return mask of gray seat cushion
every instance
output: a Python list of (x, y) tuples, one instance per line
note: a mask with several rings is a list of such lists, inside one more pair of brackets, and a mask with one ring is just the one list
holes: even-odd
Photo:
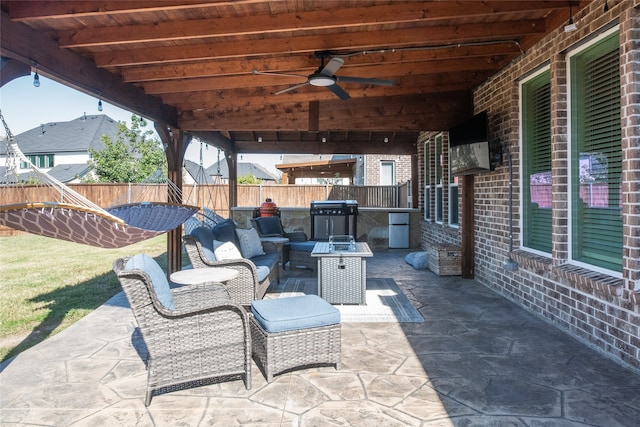
[(251, 308), (256, 320), (266, 332), (277, 332), (306, 329), (336, 324), (340, 323), (340, 312), (334, 307), (323, 299), (316, 295), (306, 295), (302, 296), (254, 301)]

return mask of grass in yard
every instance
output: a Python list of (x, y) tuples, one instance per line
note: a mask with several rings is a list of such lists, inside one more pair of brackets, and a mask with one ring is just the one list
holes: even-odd
[(101, 305), (122, 289), (112, 269), (112, 264), (117, 258), (138, 253), (145, 253), (155, 258), (166, 269), (166, 236), (161, 236), (120, 249), (104, 249), (33, 235), (21, 235), (0, 238), (0, 361), (7, 360), (71, 325)]

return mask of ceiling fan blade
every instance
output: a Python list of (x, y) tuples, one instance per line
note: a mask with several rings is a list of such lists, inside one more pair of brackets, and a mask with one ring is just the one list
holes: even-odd
[(274, 93), (276, 94), (274, 95), (278, 95), (289, 92), (304, 86), (309, 85), (309, 83), (307, 82), (303, 82), (305, 83), (298, 84), (285, 89)]
[(265, 72), (259, 71), (254, 69), (253, 71), (252, 69), (252, 73), (256, 75), (264, 75), (279, 76), (294, 77), (298, 77), (302, 78), (307, 79), (307, 75), (291, 74), (284, 73), (270, 72)]
[(320, 74), (322, 74), (326, 76), (333, 76), (344, 64), (344, 59), (340, 57), (333, 57), (327, 64), (320, 72)]
[(328, 86), (325, 86), (341, 99), (344, 100), (352, 98), (340, 87), (336, 84)]
[(337, 80), (340, 82), (365, 84), (376, 85), (391, 86), (395, 85), (395, 80), (387, 80), (371, 78), (352, 77), (344, 76), (337, 76)]

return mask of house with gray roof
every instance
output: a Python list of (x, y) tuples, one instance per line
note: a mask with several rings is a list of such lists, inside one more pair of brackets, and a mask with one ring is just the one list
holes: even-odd
[[(118, 130), (118, 122), (105, 115), (84, 115), (69, 122), (50, 122), (14, 136), (14, 139), (23, 153), (32, 163), (60, 181), (66, 183), (77, 182), (90, 171), (88, 163), (90, 159), (89, 148), (99, 151), (105, 147), (101, 137), (105, 135), (116, 141)], [(7, 182), (6, 159), (6, 141), (1, 141), (0, 146), (0, 182)], [(20, 180), (28, 179), (30, 169), (25, 162), (20, 162), (18, 176)]]
[[(203, 184), (214, 184), (216, 183), (225, 184), (229, 182), (229, 170), (226, 160), (222, 160), (213, 164), (207, 168), (203, 168), (195, 162), (186, 160), (184, 162), (184, 168), (191, 180)], [(274, 183), (279, 181), (279, 177), (271, 173), (262, 166), (256, 163), (240, 162), (237, 166), (237, 177), (253, 175), (258, 180)], [(185, 183), (187, 176), (185, 173)]]

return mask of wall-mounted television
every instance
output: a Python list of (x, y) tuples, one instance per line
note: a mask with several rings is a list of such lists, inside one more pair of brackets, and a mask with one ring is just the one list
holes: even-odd
[(490, 146), (488, 136), (488, 120), (486, 110), (461, 123), (449, 129), (449, 152), (450, 170), (453, 175), (470, 175), (491, 171), (491, 163)]

